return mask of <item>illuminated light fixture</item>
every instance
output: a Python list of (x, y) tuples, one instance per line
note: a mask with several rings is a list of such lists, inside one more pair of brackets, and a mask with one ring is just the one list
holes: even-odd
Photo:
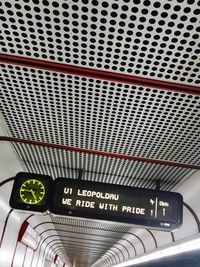
[(172, 256), (177, 254), (191, 251), (195, 250), (200, 249), (200, 235), (198, 235), (198, 239), (196, 235), (193, 239), (177, 242), (173, 245), (172, 246), (163, 248), (143, 256), (140, 256), (132, 260), (118, 264), (113, 267), (120, 267), (131, 266), (147, 262), (162, 258)]
[(34, 250), (36, 250), (38, 246), (40, 241), (41, 241), (41, 237), (39, 235), (29, 224), (29, 223), (25, 221), (22, 225), (19, 233), (18, 240), (20, 242)]

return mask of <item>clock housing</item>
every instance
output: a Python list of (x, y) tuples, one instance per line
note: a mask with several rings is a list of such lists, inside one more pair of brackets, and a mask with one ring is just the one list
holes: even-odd
[(44, 212), (48, 210), (48, 206), (49, 200), (51, 193), (52, 185), (53, 181), (52, 177), (45, 175), (31, 173), (21, 172), (16, 175), (14, 182), (12, 191), (10, 199), (10, 206), (15, 209), (18, 209), (27, 211)]

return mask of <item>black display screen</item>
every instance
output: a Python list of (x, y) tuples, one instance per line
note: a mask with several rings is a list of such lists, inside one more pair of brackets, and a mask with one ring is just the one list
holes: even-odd
[(127, 223), (139, 225), (147, 227), (153, 227), (161, 229), (170, 230), (178, 228), (182, 223), (183, 200), (181, 195), (177, 193), (130, 187), (118, 185), (95, 182), (72, 179), (59, 178), (54, 181), (54, 187), (50, 205), (50, 211), (55, 214), (78, 217)]

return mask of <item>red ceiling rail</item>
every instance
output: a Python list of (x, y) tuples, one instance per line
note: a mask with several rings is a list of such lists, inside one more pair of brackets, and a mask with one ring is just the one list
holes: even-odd
[(196, 95), (200, 95), (200, 87), (193, 86), (163, 81), (133, 76), (116, 73), (108, 72), (95, 69), (89, 69), (89, 68), (67, 65), (51, 62), (29, 58), (0, 54), (0, 62), (3, 63), (32, 68), (40, 69), (50, 71), (68, 74), (85, 77), (89, 78), (109, 81), (117, 83), (127, 84), (145, 87), (150, 88), (175, 92), (180, 93)]
[(10, 142), (26, 144), (45, 147), (58, 149), (66, 151), (71, 151), (95, 155), (102, 156), (115, 158), (128, 160), (132, 161), (136, 161), (148, 163), (157, 164), (163, 165), (176, 167), (193, 169), (198, 170), (200, 170), (200, 166), (191, 164), (182, 163), (156, 159), (140, 157), (128, 155), (112, 153), (108, 152), (94, 150), (68, 146), (56, 144), (48, 143), (37, 141), (22, 139), (13, 137), (1, 136), (0, 137), (0, 141), (6, 141)]

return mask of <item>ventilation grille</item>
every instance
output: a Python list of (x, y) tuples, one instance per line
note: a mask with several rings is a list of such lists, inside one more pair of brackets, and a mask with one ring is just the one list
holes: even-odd
[(125, 0), (113, 1), (94, 0), (90, 1), (86, 0), (58, 1), (21, 0), (12, 2), (2, 0), (0, 4), (1, 23), (0, 32), (0, 49), (1, 53), (47, 60), (67, 64), (92, 68), (138, 76), (188, 84), (198, 85), (200, 81), (199, 72), (199, 55), (200, 51), (199, 42), (199, 10), (200, 2), (192, 0), (156, 1)]

